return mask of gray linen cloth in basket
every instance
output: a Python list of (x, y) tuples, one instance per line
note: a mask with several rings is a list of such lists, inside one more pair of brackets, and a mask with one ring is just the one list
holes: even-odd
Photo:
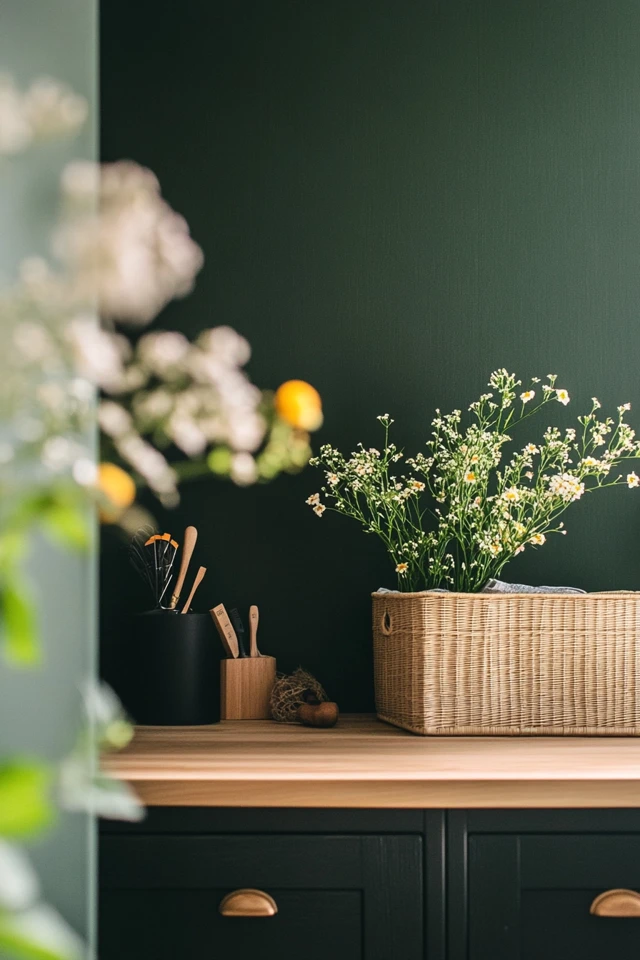
[[(507, 583), (499, 580), (491, 579), (480, 592), (486, 594), (537, 594), (541, 593), (558, 594), (583, 594), (587, 592), (579, 588), (560, 586), (534, 586), (528, 585)], [(422, 591), (418, 591), (421, 593), (444, 593), (451, 592), (443, 588), (439, 588), (434, 590)], [(381, 593), (400, 593), (400, 591), (382, 587), (376, 592)]]

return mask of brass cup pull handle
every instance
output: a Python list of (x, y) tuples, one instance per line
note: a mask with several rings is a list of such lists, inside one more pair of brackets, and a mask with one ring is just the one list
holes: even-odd
[(640, 894), (634, 891), (626, 889), (612, 889), (602, 893), (593, 900), (590, 909), (590, 914), (601, 917), (636, 918), (640, 918)]
[(271, 917), (277, 914), (278, 908), (274, 899), (264, 891), (248, 888), (232, 891), (224, 897), (219, 906), (219, 911), (222, 916), (229, 917)]

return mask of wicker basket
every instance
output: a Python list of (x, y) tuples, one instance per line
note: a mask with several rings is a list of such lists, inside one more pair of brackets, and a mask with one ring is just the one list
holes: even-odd
[(640, 735), (640, 592), (559, 595), (525, 594), (502, 595), (373, 593), (373, 622), (376, 705), (378, 718), (421, 735)]

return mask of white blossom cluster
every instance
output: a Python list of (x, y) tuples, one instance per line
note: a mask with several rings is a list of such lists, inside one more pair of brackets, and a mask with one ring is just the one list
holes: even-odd
[(0, 155), (10, 156), (20, 153), (36, 142), (52, 139), (75, 133), (87, 118), (87, 102), (64, 84), (50, 78), (41, 78), (34, 81), (26, 91), (21, 91), (11, 76), (4, 74), (0, 76)]
[(202, 251), (190, 237), (187, 222), (161, 198), (159, 182), (151, 171), (129, 161), (100, 165), (87, 161), (69, 164), (62, 176), (63, 218), (54, 238), (54, 250), (72, 284), (72, 292), (76, 300), (96, 303), (102, 319), (146, 325), (173, 299), (185, 296), (193, 289), (195, 277), (203, 263)]
[(348, 458), (328, 444), (311, 463), (325, 470), (326, 485), (306, 501), (319, 517), (329, 508), (355, 519), (382, 540), (398, 575), (400, 589), (416, 590), (447, 586), (463, 592), (474, 592), (500, 573), (505, 564), (528, 547), (542, 547), (550, 533), (566, 533), (560, 515), (587, 492), (614, 485), (640, 486), (640, 479), (635, 472), (611, 474), (624, 460), (640, 458), (640, 445), (632, 428), (623, 420), (631, 404), (619, 405), (617, 418), (599, 419), (600, 402), (593, 397), (590, 413), (578, 418), (579, 428), (548, 427), (539, 442), (530, 442), (504, 457), (515, 427), (553, 401), (565, 406), (571, 401), (567, 390), (556, 385), (556, 375), (532, 379), (527, 389), (522, 390), (522, 382), (504, 369), (492, 373), (489, 383), (490, 390), (469, 406), (472, 422), (464, 428), (460, 409), (444, 415), (437, 409), (426, 451), (403, 461), (411, 472), (399, 476), (393, 467), (404, 456), (388, 438), (392, 419), (386, 414), (379, 418), (386, 434), (382, 451), (360, 445)]
[[(110, 401), (110, 422), (117, 410), (128, 417), (130, 428), (134, 424), (142, 434), (152, 436), (161, 448), (173, 443), (189, 457), (200, 457), (213, 445), (223, 444), (234, 452), (230, 465), (232, 478), (243, 485), (257, 480), (258, 470), (253, 454), (262, 443), (268, 425), (260, 410), (263, 393), (248, 380), (242, 368), (251, 353), (247, 341), (229, 327), (207, 329), (192, 344), (181, 334), (173, 332), (155, 332), (144, 335), (138, 342), (125, 369), (123, 402)], [(101, 428), (113, 438), (121, 455), (121, 436), (105, 418), (101, 410)], [(131, 381), (135, 383), (133, 391), (127, 396)]]
[[(57, 262), (55, 270), (43, 257), (31, 257), (22, 262), (18, 284), (0, 295), (0, 315), (6, 346), (0, 358), (0, 410), (4, 414), (0, 431), (0, 463), (11, 463), (19, 483), (23, 466), (60, 477), (68, 474), (86, 486), (95, 481), (95, 456), (86, 439), (95, 420), (95, 389), (109, 396), (100, 402), (98, 421), (111, 456), (121, 460), (166, 503), (175, 502), (180, 475), (189, 475), (183, 461), (171, 466), (167, 458), (174, 447), (190, 458), (196, 471), (228, 475), (241, 486), (275, 476), (283, 469), (297, 470), (308, 461), (308, 436), (275, 418), (268, 396), (251, 383), (244, 369), (250, 355), (249, 343), (232, 329), (223, 325), (203, 331), (193, 343), (176, 331), (145, 332), (134, 344), (114, 327), (115, 322), (146, 326), (170, 300), (190, 293), (203, 260), (202, 251), (191, 238), (186, 222), (163, 201), (155, 174), (131, 162), (102, 165), (79, 161), (68, 166), (62, 174), (62, 214), (51, 245)], [(9, 80), (0, 80), (0, 153), (16, 152), (37, 137), (70, 131), (85, 117), (86, 105), (60, 84), (39, 82), (22, 95)], [(17, 135), (20, 116), (24, 134)]]
[[(230, 450), (229, 473), (239, 484), (253, 483), (259, 475), (254, 453), (263, 442), (269, 425), (262, 411), (263, 393), (249, 380), (242, 366), (250, 356), (248, 342), (229, 327), (207, 329), (192, 344), (182, 334), (166, 330), (144, 334), (133, 347), (127, 338), (99, 326), (90, 316), (79, 315), (61, 329), (47, 327), (45, 316), (15, 324), (10, 345), (10, 374), (2, 392), (3, 401), (17, 404), (3, 421), (13, 423), (14, 436), (0, 437), (0, 459), (11, 460), (20, 444), (41, 450), (40, 459), (47, 469), (56, 473), (76, 469), (75, 464), (91, 457), (82, 440), (94, 415), (95, 386), (111, 395), (99, 403), (99, 425), (119, 455), (166, 502), (175, 498), (178, 477), (161, 450), (173, 444), (190, 458), (204, 456), (213, 446), (222, 445)], [(34, 383), (33, 391), (24, 390), (25, 380)], [(79, 469), (88, 484), (93, 479)]]

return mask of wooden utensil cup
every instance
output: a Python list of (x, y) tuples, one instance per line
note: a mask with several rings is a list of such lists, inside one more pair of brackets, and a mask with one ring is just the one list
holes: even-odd
[(220, 664), (221, 670), (221, 719), (226, 720), (261, 719), (270, 719), (270, 698), (276, 675), (276, 659), (269, 656), (223, 659)]

